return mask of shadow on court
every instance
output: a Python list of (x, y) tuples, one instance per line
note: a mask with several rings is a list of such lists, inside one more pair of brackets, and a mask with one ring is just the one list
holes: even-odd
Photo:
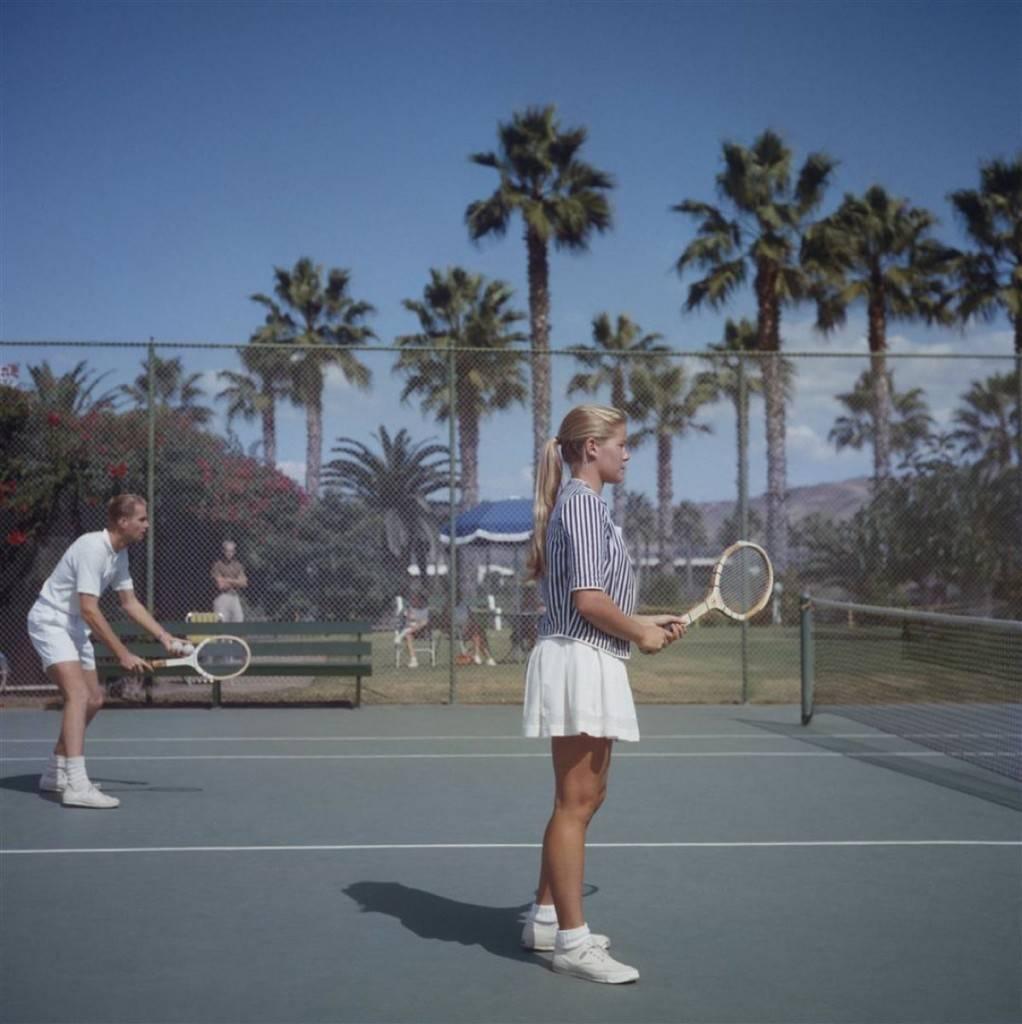
[(455, 900), (397, 882), (365, 881), (351, 884), (342, 891), (358, 905), (363, 913), (380, 913), (396, 918), (407, 929), (421, 938), (457, 943), (466, 946), (479, 946), (494, 955), (521, 962), (544, 963), (536, 954), (520, 947), (521, 924), (530, 904), (502, 907), (484, 906)]
[[(113, 779), (95, 776), (91, 781), (100, 783), (104, 791), (110, 793), (129, 792), (135, 795), (150, 793), (174, 793), (203, 792), (203, 787), (189, 787), (151, 786), (145, 781)], [(5, 789), (59, 802), (59, 794), (39, 791), (39, 772), (31, 774), (12, 776), (0, 778), (0, 789)]]
[(950, 767), (941, 764), (939, 760), (917, 760), (912, 758), (883, 756), (882, 751), (860, 740), (811, 732), (803, 726), (757, 720), (740, 720), (745, 724), (878, 767), (978, 798), (1017, 811), (1022, 811), (1022, 786), (984, 771), (975, 771), (964, 762), (955, 762)]

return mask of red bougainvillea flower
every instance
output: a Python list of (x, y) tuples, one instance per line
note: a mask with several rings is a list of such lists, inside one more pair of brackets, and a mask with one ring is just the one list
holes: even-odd
[(20, 546), (27, 542), (29, 538), (25, 532), (18, 530), (9, 532), (6, 539), (8, 544), (12, 546)]
[(59, 413), (53, 412), (47, 413), (47, 421), (49, 425), (55, 427), (61, 425), (61, 417)]
[(127, 475), (128, 467), (124, 461), (108, 465), (108, 474), (113, 479), (122, 479)]

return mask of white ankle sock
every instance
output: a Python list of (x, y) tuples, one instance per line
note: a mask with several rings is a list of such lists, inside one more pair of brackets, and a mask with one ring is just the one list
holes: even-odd
[(59, 755), (51, 752), (46, 767), (44, 774), (51, 775), (57, 775), (59, 771), (66, 771), (66, 759), (63, 755)]
[(533, 903), (529, 912), (529, 916), (536, 924), (557, 924), (557, 918), (556, 907), (552, 904), (548, 905), (544, 905)]
[(557, 951), (567, 951), (578, 947), (582, 945), (588, 940), (590, 933), (588, 925), (584, 925), (574, 929), (564, 930), (558, 930), (555, 942)]
[(69, 786), (74, 789), (87, 789), (91, 784), (86, 771), (84, 756), (80, 757), (70, 757), (66, 759)]

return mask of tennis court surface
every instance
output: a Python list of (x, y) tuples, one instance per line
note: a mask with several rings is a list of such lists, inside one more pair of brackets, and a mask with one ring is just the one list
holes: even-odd
[(276, 1022), (286, 1024), (445, 1022), (764, 1022), (864, 1023), (1022, 1022), (1022, 784), (996, 773), (822, 710), (803, 728), (797, 706), (640, 706), (643, 742), (615, 748), (608, 801), (590, 827), (585, 905), (589, 925), (610, 935), (615, 953), (643, 973), (636, 986), (600, 986), (552, 974), (548, 956), (519, 949), (520, 919), (535, 886), (540, 836), (550, 809), (552, 776), (546, 744), (520, 739), (517, 707), (376, 707), (361, 709), (110, 711), (89, 731), (89, 774), (123, 801), (115, 812), (70, 810), (36, 792), (37, 778), (60, 721), (56, 712), (7, 711), (0, 718), (0, 807), (2, 811), (0, 977), (4, 1023)]

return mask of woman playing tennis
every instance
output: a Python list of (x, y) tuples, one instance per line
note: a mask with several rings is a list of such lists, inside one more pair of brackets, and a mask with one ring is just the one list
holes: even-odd
[[(522, 937), (523, 947), (554, 952), (552, 970), (588, 980), (613, 984), (637, 981), (640, 972), (610, 957), (607, 937), (590, 933), (582, 909), (585, 837), (589, 822), (604, 800), (614, 739), (637, 741), (640, 735), (625, 665), (632, 641), (645, 653), (654, 654), (685, 633), (680, 616), (635, 616), (634, 576), (625, 546), (601, 496), (604, 484), (622, 484), (628, 459), (625, 415), (613, 408), (585, 404), (570, 411), (543, 450), (536, 481), (533, 536), (528, 568), (541, 584), (545, 609), (527, 668), (524, 713), (524, 735), (550, 737), (555, 781), (555, 808), (545, 831), (537, 897), (528, 914)], [(561, 487), (563, 462), (570, 466), (571, 478)]]
[(94, 786), (87, 775), (84, 757), (84, 730), (103, 705), (90, 631), (112, 650), (125, 673), (146, 671), (149, 663), (131, 653), (113, 631), (99, 607), (99, 597), (111, 585), (116, 589), (122, 611), (159, 641), (171, 655), (186, 654), (189, 644), (171, 636), (157, 623), (135, 595), (129, 571), (127, 546), (143, 539), (149, 526), (145, 499), (130, 493), (113, 497), (107, 507), (107, 529), (82, 535), (67, 549), (45, 583), (28, 616), (28, 633), (50, 681), (58, 687), (64, 699), (61, 733), (39, 783), (41, 791), (59, 793), (64, 806), (106, 809), (119, 806), (119, 800)]

